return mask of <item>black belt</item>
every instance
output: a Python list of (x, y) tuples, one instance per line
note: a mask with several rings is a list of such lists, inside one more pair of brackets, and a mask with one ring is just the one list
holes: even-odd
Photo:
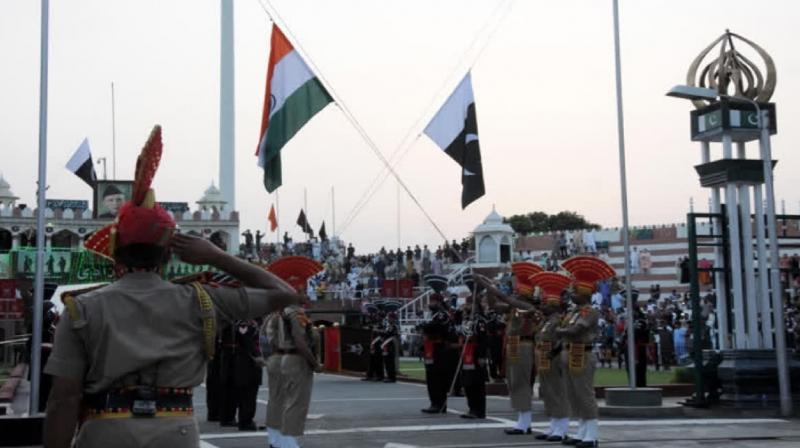
[(193, 409), (192, 396), (193, 392), (191, 388), (163, 388), (144, 386), (135, 386), (116, 389), (102, 393), (84, 395), (83, 400), (84, 408), (90, 416), (105, 416), (118, 413), (125, 414), (129, 413), (134, 416), (151, 417), (162, 413), (177, 412), (191, 414)]
[(277, 354), (283, 355), (290, 354), (297, 354), (299, 350), (295, 349), (289, 349), (287, 350), (276, 350), (272, 353)]

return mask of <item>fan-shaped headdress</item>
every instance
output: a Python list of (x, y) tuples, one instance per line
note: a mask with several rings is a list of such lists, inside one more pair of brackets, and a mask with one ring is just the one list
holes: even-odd
[(161, 126), (155, 125), (137, 159), (136, 172), (131, 199), (122, 206), (117, 217), (113, 223), (99, 230), (86, 240), (85, 246), (88, 250), (109, 259), (114, 259), (114, 253), (116, 249), (132, 244), (152, 244), (162, 246), (168, 245), (176, 226), (175, 222), (168, 212), (156, 204), (154, 191), (150, 188), (160, 162), (163, 147), (161, 135)]
[(530, 262), (514, 262), (511, 266), (514, 275), (516, 279), (516, 292), (523, 295), (529, 295), (533, 293), (533, 286), (530, 281), (530, 277), (545, 270), (540, 265)]
[(595, 290), (597, 282), (613, 277), (617, 274), (612, 267), (607, 263), (599, 258), (591, 256), (575, 256), (563, 262), (562, 267), (570, 273), (575, 279), (574, 287), (577, 294), (588, 295), (592, 294)]
[(307, 281), (312, 277), (323, 270), (323, 265), (310, 258), (302, 256), (286, 256), (280, 258), (272, 263), (267, 267), (267, 271), (269, 271), (288, 283), (300, 293), (304, 293), (306, 289)]
[(557, 303), (561, 303), (562, 292), (569, 288), (569, 287), (573, 281), (570, 277), (559, 273), (551, 272), (540, 272), (530, 277), (530, 281), (533, 287), (539, 287), (541, 292), (541, 300), (544, 302), (554, 301)]

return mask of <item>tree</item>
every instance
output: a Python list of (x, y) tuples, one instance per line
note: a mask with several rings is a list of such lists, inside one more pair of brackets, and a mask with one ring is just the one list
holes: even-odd
[(521, 215), (513, 215), (505, 219), (504, 222), (508, 223), (517, 234), (524, 235), (534, 232), (549, 232), (584, 229), (600, 229), (599, 225), (588, 221), (581, 215), (573, 211), (562, 211), (556, 214), (552, 215), (540, 211), (536, 211)]

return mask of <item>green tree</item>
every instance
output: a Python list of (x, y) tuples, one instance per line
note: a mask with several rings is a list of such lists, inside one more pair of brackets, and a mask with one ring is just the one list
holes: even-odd
[(600, 229), (599, 225), (588, 221), (585, 217), (573, 211), (562, 211), (556, 214), (550, 215), (545, 212), (538, 211), (520, 215), (513, 215), (503, 220), (508, 223), (517, 234), (524, 235), (534, 232), (548, 232), (585, 229)]
[(589, 228), (600, 229), (599, 225), (589, 222), (581, 215), (576, 212), (570, 211), (563, 211), (549, 217), (551, 231), (574, 230), (585, 229)]
[(524, 235), (529, 233), (533, 231), (533, 226), (531, 221), (527, 215), (513, 215), (509, 217), (504, 219), (504, 222), (508, 223), (517, 234)]

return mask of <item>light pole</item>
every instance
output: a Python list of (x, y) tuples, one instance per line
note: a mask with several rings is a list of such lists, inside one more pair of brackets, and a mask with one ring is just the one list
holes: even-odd
[[(769, 255), (772, 267), (770, 271), (771, 295), (772, 310), (775, 322), (775, 346), (779, 385), (781, 413), (786, 417), (792, 413), (792, 405), (788, 374), (783, 308), (782, 290), (779, 275), (779, 256), (775, 210), (774, 190), (770, 138), (770, 131), (767, 119), (758, 103), (750, 98), (722, 94), (713, 89), (683, 85), (678, 85), (669, 90), (667, 96), (693, 100), (701, 100), (714, 101), (721, 99), (753, 105), (756, 111), (760, 151), (763, 164), (763, 173), (766, 197), (766, 204), (767, 232), (769, 240)], [(762, 275), (768, 270), (766, 260), (762, 255), (759, 260), (759, 265)], [(758, 212), (761, 197), (756, 197), (756, 207)], [(760, 216), (756, 216), (759, 223), (764, 219)], [(763, 319), (767, 320), (768, 316), (764, 314)], [(753, 244), (750, 240), (745, 244)], [(762, 232), (759, 238), (763, 238)]]

